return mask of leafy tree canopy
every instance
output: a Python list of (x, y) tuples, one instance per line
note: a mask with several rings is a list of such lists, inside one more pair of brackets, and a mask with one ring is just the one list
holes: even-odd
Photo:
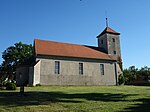
[(128, 69), (124, 69), (123, 72), (124, 80), (125, 84), (131, 84), (135, 81), (141, 80), (145, 81), (149, 81), (150, 79), (150, 68), (147, 66), (142, 67), (139, 69), (134, 66), (129, 67)]
[(6, 75), (6, 76), (9, 75), (15, 75), (16, 71), (16, 67), (19, 65), (24, 64), (29, 64), (27, 63), (31, 61), (26, 61), (32, 58), (33, 54), (33, 48), (31, 44), (30, 45), (26, 44), (24, 44), (21, 42), (18, 43), (14, 44), (14, 46), (11, 46), (7, 48), (6, 49), (2, 54), (2, 57), (4, 61), (3, 62), (0, 67), (1, 74)]

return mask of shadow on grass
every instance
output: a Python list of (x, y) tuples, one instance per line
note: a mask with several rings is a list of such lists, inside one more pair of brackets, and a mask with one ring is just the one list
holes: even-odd
[(150, 112), (150, 98), (143, 98), (139, 99), (133, 101), (135, 102), (139, 102), (137, 104), (131, 105), (131, 107), (126, 108), (125, 107), (124, 112)]
[(78, 94), (80, 93), (74, 94), (70, 94), (59, 92), (25, 92), (24, 95), (20, 95), (20, 93), (18, 92), (0, 92), (0, 105), (4, 105), (9, 107), (16, 106), (22, 106), (39, 105), (47, 105), (51, 103), (56, 103), (60, 102), (69, 103), (80, 103), (85, 101), (83, 100), (94, 101), (99, 101), (110, 102), (115, 101), (113, 102), (125, 101), (126, 97), (131, 96), (135, 96), (135, 94), (120, 94), (102, 93), (86, 93)]

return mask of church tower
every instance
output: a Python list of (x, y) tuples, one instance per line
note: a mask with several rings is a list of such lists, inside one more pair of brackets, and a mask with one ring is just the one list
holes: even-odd
[(120, 58), (121, 58), (120, 42), (120, 33), (117, 32), (110, 28), (111, 27), (106, 26), (106, 27), (102, 33), (101, 33), (97, 36), (98, 42), (98, 47), (106, 53), (111, 55), (115, 55)]
[[(97, 36), (98, 42), (98, 47), (100, 51), (101, 49), (101, 51), (113, 56), (116, 57), (117, 63), (114, 64), (116, 77), (116, 86), (118, 83), (118, 78), (119, 74), (121, 74), (123, 69), (122, 64), (121, 52), (120, 47), (120, 33), (116, 32), (116, 31), (109, 27), (108, 26), (107, 17), (106, 19), (106, 28)], [(120, 72), (117, 71), (119, 70)]]

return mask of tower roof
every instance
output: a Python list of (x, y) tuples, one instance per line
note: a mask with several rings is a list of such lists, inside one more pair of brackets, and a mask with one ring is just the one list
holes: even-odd
[(101, 36), (106, 33), (117, 35), (119, 35), (121, 34), (115, 31), (111, 28), (110, 27), (106, 27), (103, 31), (103, 32), (98, 35), (97, 37)]

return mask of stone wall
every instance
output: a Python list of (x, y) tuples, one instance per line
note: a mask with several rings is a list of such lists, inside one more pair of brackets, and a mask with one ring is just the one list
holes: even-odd
[[(113, 61), (97, 60), (73, 58), (69, 58), (51, 57), (46, 57), (48, 58), (42, 57), (40, 57), (36, 59), (39, 60), (40, 60), (40, 67), (37, 67), (40, 69), (34, 69), (38, 71), (33, 71), (35, 72), (40, 71), (40, 82), (41, 85), (116, 85), (116, 78), (114, 62)], [(60, 74), (55, 74), (55, 61), (59, 61), (60, 63)], [(79, 63), (83, 63), (83, 69), (84, 67), (83, 74), (84, 75), (79, 74)], [(101, 75), (100, 66), (100, 64), (104, 64), (104, 75)], [(39, 77), (39, 76), (38, 72), (34, 75), (38, 75), (37, 77)]]
[[(114, 51), (116, 51), (116, 55), (120, 56), (121, 58), (120, 44), (120, 39), (119, 35), (107, 34), (107, 42), (108, 46), (107, 44), (108, 48), (108, 54), (114, 54)], [(115, 41), (114, 43), (112, 39), (115, 39)]]
[[(117, 55), (121, 57), (120, 42), (120, 36), (118, 35), (109, 34), (106, 34), (102, 35), (102, 36), (98, 38), (98, 45), (99, 47), (104, 49), (106, 52), (106, 53), (114, 55), (114, 52), (115, 50), (116, 52), (115, 56), (116, 55)], [(115, 41), (116, 42), (113, 42), (113, 38)], [(102, 42), (103, 40), (103, 44)]]
[(40, 84), (40, 73), (41, 67), (40, 69), (41, 63), (40, 59), (39, 61), (36, 61), (38, 62), (34, 65), (33, 70), (34, 70), (33, 77), (33, 84), (35, 87), (36, 84)]

